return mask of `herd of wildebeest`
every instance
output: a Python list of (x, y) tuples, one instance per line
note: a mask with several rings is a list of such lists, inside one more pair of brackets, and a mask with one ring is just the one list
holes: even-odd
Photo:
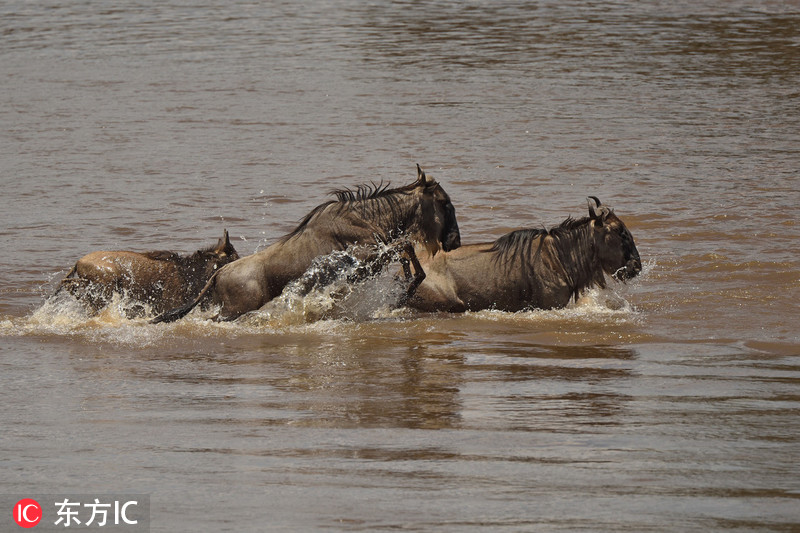
[(278, 296), (288, 284), (302, 279), (317, 258), (346, 250), (359, 267), (347, 274), (347, 281), (354, 283), (376, 275), (397, 257), (402, 268), (397, 277), (405, 285), (397, 305), (425, 312), (459, 312), (484, 309), (511, 310), (562, 308), (590, 287), (605, 287), (606, 275), (623, 282), (641, 272), (641, 261), (632, 236), (620, 218), (594, 196), (588, 197), (588, 216), (568, 219), (548, 229), (518, 229), (489, 242), (462, 245), (455, 209), (445, 189), (417, 165), (417, 180), (399, 188), (372, 185), (334, 192), (336, 198), (321, 204), (308, 213), (293, 231), (257, 253), (240, 258), (230, 241), (227, 230), (216, 245), (186, 256), (171, 252), (96, 251), (79, 259), (59, 285), (57, 293), (66, 291), (85, 304), (90, 312), (97, 313), (117, 292), (135, 303), (127, 312), (154, 316), (152, 323), (176, 321), (189, 313), (194, 307), (217, 308), (216, 320), (232, 320), (257, 309)]

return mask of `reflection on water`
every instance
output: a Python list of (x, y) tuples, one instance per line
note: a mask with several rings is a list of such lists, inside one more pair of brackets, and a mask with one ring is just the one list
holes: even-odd
[[(141, 348), (44, 336), (38, 347), (21, 337), (6, 337), (18, 353), (8, 375), (34, 377), (10, 388), (6, 412), (9, 435), (46, 436), (56, 429), (63, 437), (24, 451), (22, 439), (12, 441), (12, 483), (36, 461), (51, 465), (53, 482), (66, 488), (83, 481), (69, 479), (68, 472), (92, 467), (98, 485), (157, 483), (156, 495), (172, 494), (185, 513), (179, 523), (201, 525), (195, 501), (208, 501), (207, 491), (227, 486), (238, 502), (224, 495), (221, 501), (247, 509), (256, 504), (287, 525), (342, 527), (340, 519), (359, 521), (365, 527), (452, 527), (452, 512), (464, 505), (462, 527), (477, 527), (485, 516), (505, 527), (505, 513), (517, 509), (515, 528), (545, 523), (573, 526), (592, 519), (604, 529), (620, 524), (637, 529), (658, 520), (673, 527), (675, 505), (688, 510), (686, 516), (718, 516), (723, 524), (769, 524), (760, 501), (783, 523), (795, 515), (797, 479), (786, 470), (796, 450), (797, 436), (790, 421), (797, 413), (796, 385), (800, 362), (796, 356), (762, 356), (751, 349), (709, 344), (568, 345), (537, 342), (534, 322), (466, 317), (318, 324), (261, 335), (243, 331), (220, 335), (197, 328), (190, 336), (175, 332)], [(439, 520), (435, 514), (405, 515), (407, 505), (422, 506), (431, 498), (449, 512)], [(325, 503), (309, 514), (297, 499), (286, 497), (289, 488)], [(160, 525), (178, 524), (162, 511), (155, 511)], [(601, 513), (610, 500), (625, 516)], [(461, 495), (462, 505), (448, 495), (452, 490)], [(520, 513), (516, 503), (525, 501), (528, 511)], [(687, 517), (685, 527), (694, 528), (699, 523)], [(146, 469), (134, 477), (131, 472), (146, 463)], [(569, 501), (583, 504), (578, 514)]]

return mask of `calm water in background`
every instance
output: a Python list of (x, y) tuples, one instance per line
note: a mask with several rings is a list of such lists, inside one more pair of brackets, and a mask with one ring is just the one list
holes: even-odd
[[(2, 183), (0, 285), (0, 493), (150, 493), (154, 531), (361, 530), (793, 530), (800, 527), (800, 332), (799, 175), (800, 157), (800, 4), (777, 2), (299, 3), (65, 2), (54, 4), (12, 1), (0, 5), (0, 179)], [(125, 320), (117, 306), (90, 320), (75, 306), (45, 300), (75, 259), (97, 249), (170, 249), (187, 253), (210, 244), (228, 227), (241, 254), (250, 254), (288, 231), (333, 189), (381, 180), (400, 186), (413, 180), (417, 161), (446, 187), (456, 206), (464, 243), (492, 239), (515, 227), (553, 225), (569, 216), (583, 216), (590, 193), (612, 206), (633, 232), (646, 267), (640, 280), (591, 294), (569, 310), (512, 314), (488, 312), (459, 316), (389, 312), (367, 291), (343, 319), (308, 322), (306, 302), (237, 324), (213, 324), (197, 316), (168, 326)]]

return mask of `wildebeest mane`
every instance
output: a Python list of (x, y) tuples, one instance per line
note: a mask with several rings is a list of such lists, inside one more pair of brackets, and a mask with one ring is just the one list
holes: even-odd
[(280, 240), (284, 242), (303, 232), (314, 218), (331, 206), (337, 206), (331, 212), (335, 217), (347, 212), (355, 212), (366, 219), (375, 220), (386, 219), (395, 220), (399, 219), (399, 197), (414, 188), (414, 184), (392, 189), (388, 188), (390, 184), (381, 182), (377, 184), (373, 183), (358, 185), (355, 190), (346, 188), (332, 191), (336, 199), (323, 203), (316, 207), (303, 218), (295, 229)]
[(376, 184), (374, 182), (370, 184), (364, 184), (357, 186), (356, 190), (348, 189), (340, 189), (332, 191), (332, 195), (336, 196), (338, 202), (353, 202), (373, 199), (396, 192), (388, 188), (390, 183), (383, 184), (383, 182)]
[(171, 262), (181, 266), (191, 265), (201, 258), (204, 254), (213, 253), (216, 249), (216, 245), (210, 245), (191, 254), (182, 255), (175, 252), (162, 250), (144, 252), (141, 254), (150, 259), (156, 261)]
[(533, 242), (537, 240), (542, 241), (541, 237), (550, 236), (559, 244), (564, 245), (566, 237), (573, 234), (575, 229), (585, 227), (590, 220), (589, 216), (578, 219), (569, 217), (561, 223), (550, 228), (533, 228), (516, 230), (502, 236), (493, 242), (488, 252), (497, 254), (498, 259), (506, 261), (512, 261), (530, 257)]
[(486, 252), (495, 254), (494, 260), (508, 268), (522, 268), (526, 278), (533, 275), (535, 264), (541, 258), (544, 247), (550, 247), (561, 264), (563, 274), (575, 297), (585, 288), (594, 283), (601, 287), (606, 287), (602, 272), (599, 276), (590, 267), (590, 257), (592, 253), (591, 234), (589, 230), (590, 217), (575, 219), (569, 217), (561, 223), (548, 229), (522, 229), (511, 232), (497, 239)]
[(141, 254), (150, 259), (156, 261), (166, 261), (166, 262), (178, 260), (181, 256), (175, 252), (160, 250), (154, 251), (144, 252)]
[(541, 237), (548, 234), (548, 230), (544, 228), (533, 228), (516, 230), (508, 233), (495, 240), (487, 253), (494, 253), (496, 262), (513, 263), (520, 261), (526, 263), (531, 254), (534, 241), (537, 241), (539, 247), (541, 244)]

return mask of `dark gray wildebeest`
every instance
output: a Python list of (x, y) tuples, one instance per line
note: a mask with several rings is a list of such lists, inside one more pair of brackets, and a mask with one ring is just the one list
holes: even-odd
[(407, 302), (407, 306), (424, 311), (462, 312), (468, 310), (494, 309), (512, 312), (532, 308), (548, 309), (564, 307), (584, 291), (595, 286), (604, 288), (606, 273), (619, 282), (629, 279), (641, 272), (641, 260), (632, 236), (622, 221), (595, 197), (590, 197), (589, 216), (577, 220), (570, 218), (550, 229), (522, 229), (511, 232), (490, 243), (464, 245), (456, 250), (420, 260), (425, 274), (424, 280)]
[(415, 246), (417, 255), (424, 257), (432, 256), (441, 250), (447, 251), (455, 249), (460, 245), (460, 236), (454, 208), (448, 195), (439, 183), (426, 175), (417, 164), (417, 179), (409, 185), (392, 189), (387, 186), (360, 186), (356, 191), (346, 190), (335, 192), (336, 199), (317, 206), (303, 219), (295, 230), (263, 250), (220, 269), (209, 281), (197, 298), (154, 319), (153, 323), (174, 321), (186, 315), (207, 296), (220, 308), (217, 320), (233, 320), (245, 313), (256, 310), (280, 294), (287, 284), (301, 277), (315, 258), (358, 245), (367, 250), (377, 250), (377, 243), (387, 244), (409, 242)]
[(128, 251), (100, 251), (92, 252), (79, 259), (62, 281), (57, 292), (65, 289), (78, 299), (88, 304), (94, 314), (108, 304), (114, 293), (119, 293), (136, 303), (126, 310), (129, 316), (143, 315), (145, 311), (144, 304), (148, 305), (152, 313), (157, 314), (177, 306), (196, 296), (207, 282), (218, 269), (239, 258), (225, 230), (223, 237), (215, 245), (185, 256), (169, 251), (136, 252)]

